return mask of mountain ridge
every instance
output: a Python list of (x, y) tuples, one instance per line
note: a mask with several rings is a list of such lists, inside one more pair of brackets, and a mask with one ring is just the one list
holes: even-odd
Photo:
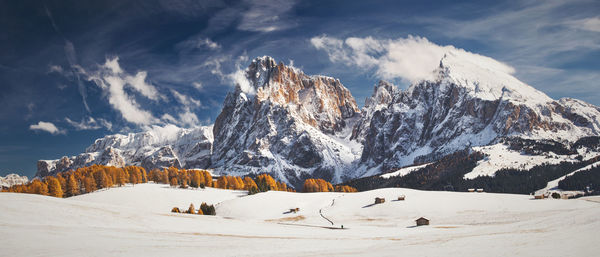
[(360, 110), (350, 92), (338, 79), (317, 75), (310, 76), (295, 68), (277, 62), (271, 57), (266, 56), (255, 58), (244, 72), (245, 80), (226, 96), (222, 109), (213, 126), (185, 129), (168, 126), (172, 132), (169, 140), (154, 140), (156, 132), (141, 132), (124, 136), (110, 135), (98, 140), (81, 155), (50, 161), (38, 161), (38, 177), (73, 168), (94, 164), (139, 165), (149, 168), (173, 166), (185, 168), (209, 168), (216, 174), (246, 175), (267, 172), (281, 180), (297, 186), (307, 177), (319, 177), (338, 183), (353, 178), (368, 176), (409, 165), (430, 162), (457, 151), (499, 143), (506, 138), (551, 139), (563, 142), (574, 142), (582, 137), (600, 135), (600, 108), (576, 99), (564, 98), (555, 100), (512, 76), (513, 69), (491, 58), (460, 51), (450, 51), (441, 59), (433, 80), (422, 80), (403, 90), (388, 82), (381, 81), (374, 87), (372, 96), (366, 99), (364, 107)]

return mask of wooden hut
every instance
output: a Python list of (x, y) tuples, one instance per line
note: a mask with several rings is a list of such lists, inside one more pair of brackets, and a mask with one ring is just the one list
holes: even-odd
[(399, 198), (396, 200), (400, 201), (404, 201), (405, 199), (405, 195), (401, 195), (397, 197)]
[(429, 220), (423, 217), (420, 217), (420, 218), (416, 220), (416, 225), (418, 226), (429, 225)]
[(474, 188), (470, 188), (469, 187), (468, 192), (475, 192), (475, 189)]
[(534, 199), (544, 199), (545, 197), (545, 195), (541, 194), (540, 195), (536, 195), (535, 194)]
[(290, 210), (289, 208), (289, 213), (296, 213), (301, 209), (297, 208), (291, 208)]
[(380, 204), (385, 202), (385, 198), (381, 198), (377, 197), (375, 199), (375, 204)]
[(479, 193), (484, 192), (484, 189), (482, 188), (478, 188), (477, 191)]

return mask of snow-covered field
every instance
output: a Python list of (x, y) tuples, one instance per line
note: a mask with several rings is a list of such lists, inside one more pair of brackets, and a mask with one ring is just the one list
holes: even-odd
[[(600, 228), (600, 198), (590, 197), (571, 200), (531, 200), (531, 196), (484, 193), (434, 192), (395, 188), (382, 189), (358, 193), (304, 193), (270, 192), (245, 197), (245, 192), (214, 189), (173, 189), (165, 185), (142, 184), (105, 190), (66, 199), (24, 194), (0, 193), (0, 256), (562, 256), (596, 256), (600, 248), (600, 240), (596, 236)], [(191, 202), (198, 207), (202, 201), (216, 204), (217, 216), (206, 216), (170, 213), (171, 207), (187, 208)], [(422, 216), (431, 219), (431, 226), (414, 227), (414, 220)], [(372, 205), (375, 197), (385, 197), (385, 204)], [(406, 195), (406, 201), (393, 201), (400, 195)], [(289, 208), (300, 208), (299, 213), (288, 213)], [(332, 229), (343, 225), (345, 229)], [(333, 225), (320, 215), (332, 221)]]

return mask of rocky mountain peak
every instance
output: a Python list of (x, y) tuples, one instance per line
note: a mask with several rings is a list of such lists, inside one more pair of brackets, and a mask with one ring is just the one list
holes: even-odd
[(452, 84), (464, 88), (470, 95), (483, 100), (495, 100), (502, 99), (520, 103), (535, 104), (543, 105), (553, 100), (542, 92), (520, 81), (512, 75), (516, 71), (512, 67), (488, 57), (459, 50), (454, 50), (446, 53), (440, 61), (439, 67), (434, 71), (435, 77), (434, 81), (441, 82), (441, 86)]
[[(301, 70), (281, 63), (277, 64), (273, 57), (263, 56), (253, 60), (246, 71), (246, 77), (249, 82), (256, 92), (255, 102), (267, 102), (281, 106), (300, 118), (306, 123), (321, 130), (330, 132), (339, 131), (344, 125), (342, 120), (354, 116), (360, 112), (356, 103), (349, 90), (343, 86), (339, 80), (324, 76), (306, 76)], [(238, 90), (237, 94), (243, 93)]]

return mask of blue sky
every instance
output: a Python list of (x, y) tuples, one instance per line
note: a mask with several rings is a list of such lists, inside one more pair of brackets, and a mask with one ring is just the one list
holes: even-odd
[[(339, 78), (361, 105), (379, 79), (388, 79), (404, 88), (418, 75), (413, 69), (427, 69), (419, 65), (422, 55), (451, 46), (494, 58), (514, 68), (516, 77), (555, 98), (572, 96), (600, 106), (600, 3), (596, 1), (292, 1), (257, 0), (237, 1), (150, 1), (0, 1), (0, 8), (0, 139), (0, 176), (13, 172), (33, 176), (37, 159), (53, 159), (80, 153), (97, 138), (108, 134), (140, 131), (151, 126), (173, 123), (186, 127), (211, 124), (219, 113), (223, 99), (236, 81), (235, 72), (246, 67), (253, 57), (267, 55), (302, 69), (308, 74), (321, 74)], [(402, 58), (390, 60), (389, 56), (399, 53)], [(436, 61), (434, 54), (429, 63)]]

